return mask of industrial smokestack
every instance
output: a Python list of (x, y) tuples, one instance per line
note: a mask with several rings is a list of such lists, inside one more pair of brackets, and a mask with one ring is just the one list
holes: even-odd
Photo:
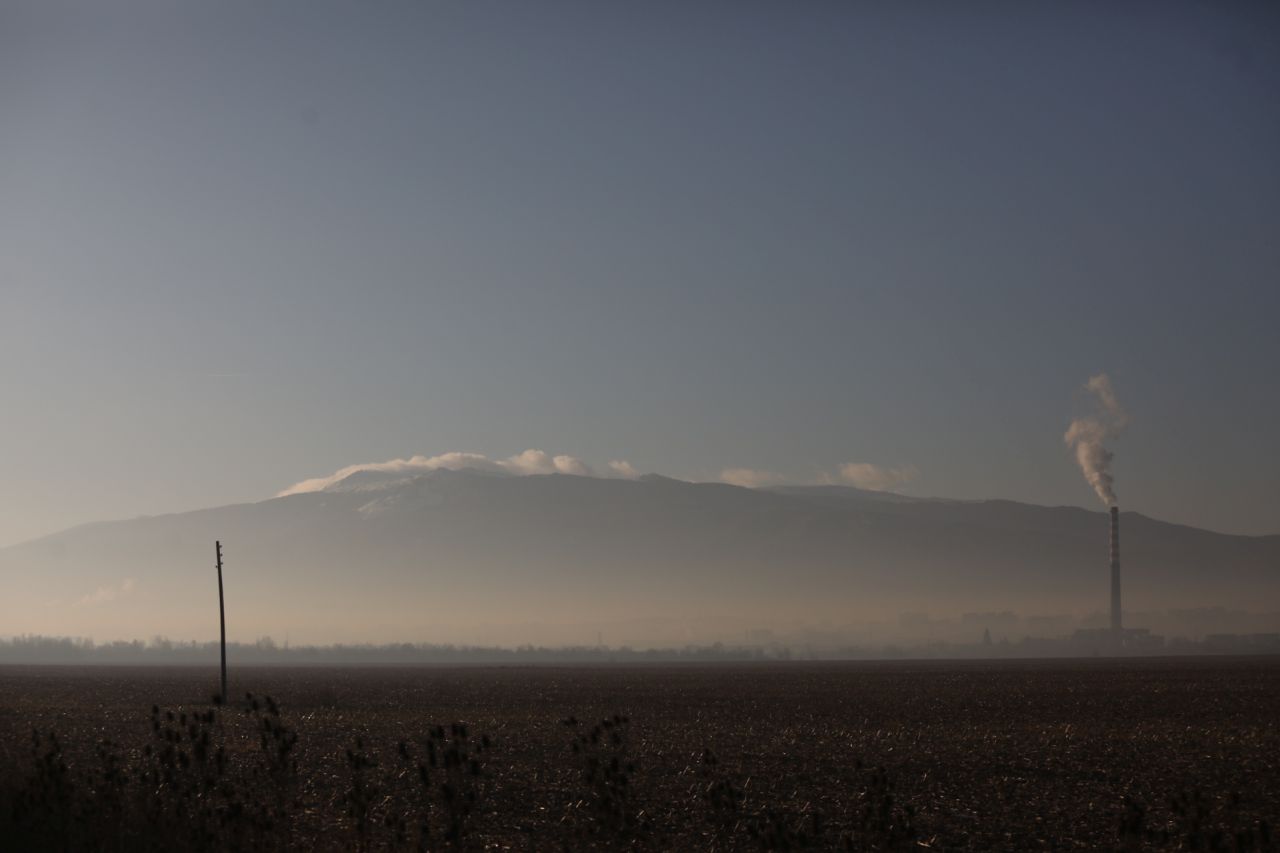
[(1123, 638), (1120, 581), (1119, 538), (1119, 512), (1118, 507), (1113, 505), (1110, 509), (1110, 562), (1111, 584), (1111, 630), (1113, 638), (1117, 645), (1121, 643)]

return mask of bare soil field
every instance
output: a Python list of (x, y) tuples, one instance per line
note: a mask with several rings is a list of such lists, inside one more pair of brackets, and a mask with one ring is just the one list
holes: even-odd
[(0, 830), (10, 849), (664, 849), (1273, 849), (1280, 816), (1280, 659), (1259, 658), (586, 667), (232, 669), (231, 704), (216, 707), (217, 669), (0, 667)]

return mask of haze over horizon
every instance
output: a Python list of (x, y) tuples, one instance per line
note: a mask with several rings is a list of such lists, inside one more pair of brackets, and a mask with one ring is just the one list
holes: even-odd
[[(976, 642), (975, 623), (955, 624), (964, 614), (985, 614), (1006, 629), (1058, 636), (1090, 621), (1105, 599), (1107, 512), (996, 501), (962, 502), (822, 486), (749, 488), (655, 477), (591, 477), (473, 465), (404, 471), (368, 469), (263, 502), (81, 527), (0, 551), (0, 573), (11, 587), (0, 603), (0, 624), (12, 633), (136, 640), (138, 633), (204, 640), (215, 623), (210, 542), (220, 538), (227, 559), (233, 638), (292, 637), (295, 643), (436, 641), (508, 645), (585, 643), (601, 630), (612, 642), (642, 647), (737, 641), (752, 632), (791, 636), (818, 631), (826, 644), (941, 636), (925, 619), (898, 623), (901, 613), (951, 619), (950, 636)], [(1280, 616), (1267, 608), (1280, 590), (1280, 536), (1242, 537), (1210, 533), (1123, 512), (1126, 603), (1144, 627), (1187, 635), (1226, 630), (1274, 630)]]
[(14, 2), (0, 9), (0, 373), (6, 395), (0, 437), (0, 547), (90, 522), (253, 502), (356, 464), (465, 452), (502, 464), (622, 476), (640, 472), (753, 486), (833, 482), (940, 497), (1099, 507), (1062, 433), (1091, 406), (1085, 381), (1109, 374), (1132, 420), (1114, 461), (1120, 507), (1169, 521), (1237, 535), (1280, 533), (1280, 396), (1276, 392), (1280, 195), (1280, 26), (1266, 4), (1144, 4), (1102, 11), (1065, 7), (878, 8), (687, 5), (389, 3), (374, 12), (342, 4)]

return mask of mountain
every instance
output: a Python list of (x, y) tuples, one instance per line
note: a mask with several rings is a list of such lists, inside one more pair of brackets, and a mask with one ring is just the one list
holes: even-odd
[[(611, 642), (664, 642), (738, 636), (748, 628), (893, 619), (903, 610), (948, 614), (1009, 609), (1025, 613), (1091, 613), (1108, 608), (1107, 513), (1011, 502), (925, 499), (840, 487), (789, 487), (755, 490), (714, 483), (692, 483), (654, 476), (627, 481), (564, 475), (513, 476), (473, 470), (439, 470), (417, 475), (359, 472), (319, 492), (178, 514), (87, 525), (0, 550), (0, 575), (8, 581), (0, 612), (0, 635), (30, 632), (129, 638), (163, 634), (204, 639), (217, 634), (213, 540), (224, 542), (230, 633), (246, 640), (263, 634), (315, 641), (595, 642), (597, 629)], [(1125, 512), (1121, 516), (1125, 609), (1142, 610), (1213, 605), (1251, 609), (1280, 597), (1280, 538), (1221, 535)]]

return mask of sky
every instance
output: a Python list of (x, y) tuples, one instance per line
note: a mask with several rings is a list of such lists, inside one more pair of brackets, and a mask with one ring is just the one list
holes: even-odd
[(1280, 533), (1280, 108), (1280, 12), (1267, 3), (1000, 4), (120, 2), (4, 0), (0, 23), (0, 546), (85, 522), (259, 500), (353, 464), (462, 452), (505, 460), (529, 449), (689, 479), (761, 483), (872, 482), (914, 494), (1101, 507), (1063, 438), (1072, 419), (1090, 412), (1089, 378), (1105, 372), (1129, 416), (1126, 432), (1110, 443), (1119, 504), (1156, 517), (1232, 533)]

